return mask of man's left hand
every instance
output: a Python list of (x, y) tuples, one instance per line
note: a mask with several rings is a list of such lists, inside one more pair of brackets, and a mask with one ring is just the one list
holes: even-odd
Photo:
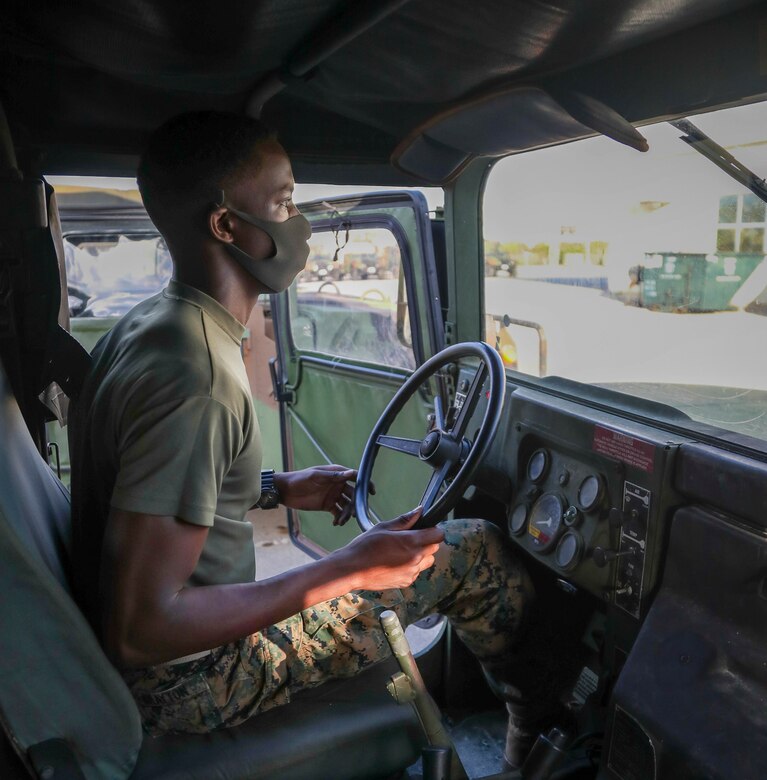
[[(281, 495), (283, 504), (293, 509), (326, 511), (333, 514), (333, 525), (344, 525), (352, 515), (354, 484), (357, 477), (357, 470), (334, 464), (317, 466), (297, 471), (279, 473), (275, 474), (275, 484)], [(376, 492), (371, 484), (371, 494)]]

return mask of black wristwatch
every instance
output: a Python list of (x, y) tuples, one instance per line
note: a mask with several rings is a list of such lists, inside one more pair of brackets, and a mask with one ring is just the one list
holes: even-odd
[(276, 487), (274, 477), (275, 473), (274, 469), (261, 470), (261, 495), (255, 506), (261, 509), (272, 509), (278, 506), (281, 502), (281, 497), (279, 491)]

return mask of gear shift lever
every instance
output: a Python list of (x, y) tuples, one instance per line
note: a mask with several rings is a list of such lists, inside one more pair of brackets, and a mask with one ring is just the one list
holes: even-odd
[[(412, 703), (430, 746), (434, 748), (446, 749), (452, 751), (449, 776), (445, 777), (441, 769), (434, 780), (467, 780), (468, 776), (444, 726), (439, 709), (426, 688), (404, 632), (396, 613), (387, 609), (380, 615), (380, 621), (390, 647), (402, 671), (392, 676), (387, 688), (397, 703)], [(433, 756), (429, 756), (430, 761), (424, 761), (424, 768), (434, 765), (436, 773), (439, 766), (444, 766), (444, 760), (435, 762)]]

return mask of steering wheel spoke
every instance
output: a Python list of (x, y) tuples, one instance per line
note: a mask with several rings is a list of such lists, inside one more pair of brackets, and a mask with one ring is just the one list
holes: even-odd
[(377, 445), (396, 451), (404, 453), (413, 456), (418, 457), (421, 444), (421, 440), (416, 440), (391, 436), (385, 435), (379, 435), (376, 440)]
[(487, 368), (485, 364), (481, 363), (466, 393), (456, 393), (456, 402), (461, 398), (460, 404), (457, 414), (449, 431), (454, 438), (459, 441), (464, 435), (469, 422), (479, 400), (481, 390), (487, 376)]
[(427, 512), (438, 498), (440, 491), (454, 465), (453, 463), (447, 462), (433, 472), (420, 503), (423, 508), (423, 513)]

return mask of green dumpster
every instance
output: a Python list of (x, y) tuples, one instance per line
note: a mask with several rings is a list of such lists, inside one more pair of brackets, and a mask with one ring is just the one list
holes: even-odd
[(714, 254), (661, 252), (645, 254), (645, 263), (640, 272), (640, 306), (664, 311), (685, 312), (710, 312), (727, 310), (734, 295), (763, 260), (765, 254), (741, 253), (720, 253)]
[(700, 275), (706, 261), (706, 254), (658, 252), (660, 253), (646, 253), (644, 263), (640, 270), (640, 306), (663, 311), (684, 311), (688, 309), (692, 291), (694, 287), (693, 278)]
[(719, 253), (707, 257), (703, 282), (699, 298), (690, 301), (689, 311), (722, 311), (729, 308), (733, 297), (757, 267), (764, 259), (764, 254), (741, 253)]

